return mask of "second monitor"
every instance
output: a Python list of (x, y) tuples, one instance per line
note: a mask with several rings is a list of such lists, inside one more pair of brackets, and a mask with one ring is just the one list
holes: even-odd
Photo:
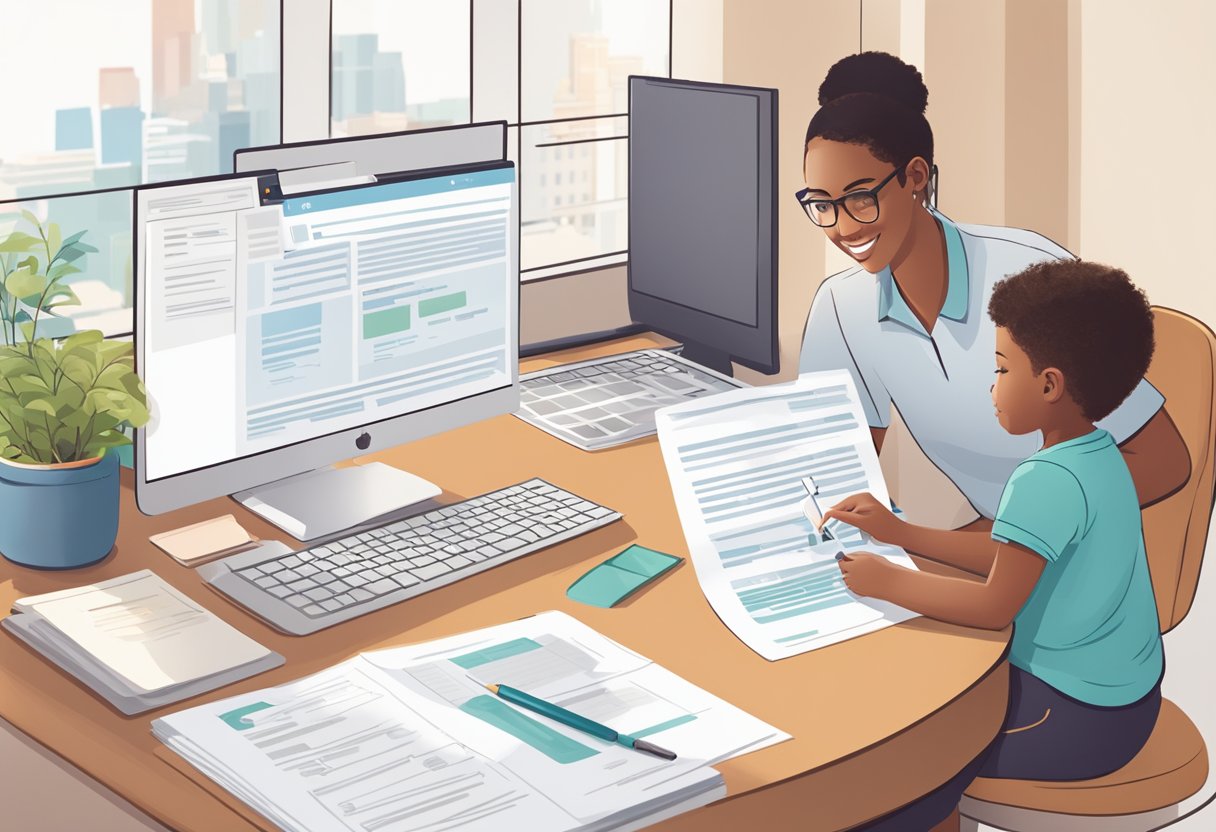
[(685, 343), (684, 357), (729, 375), (732, 360), (770, 375), (779, 369), (777, 313), (777, 93), (774, 89), (630, 76), (628, 301), (632, 320)]

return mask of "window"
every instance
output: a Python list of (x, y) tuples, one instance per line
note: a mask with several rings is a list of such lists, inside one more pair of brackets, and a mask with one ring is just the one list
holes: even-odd
[[(196, 177), (230, 171), (235, 148), (279, 142), (280, 130), (279, 0), (155, 0), (137, 5), (125, 0), (15, 0), (5, 6), (11, 18), (21, 20), (20, 35), (6, 39), (4, 66), (18, 68), (17, 77), (6, 79), (6, 113), (20, 118), (0, 135), (0, 243), (13, 229), (33, 233), (21, 210), (59, 225), (63, 238), (84, 230), (83, 241), (98, 249), (73, 263), (82, 270), (68, 278), (82, 305), (60, 307), (40, 334), (63, 335), (79, 329), (98, 328), (110, 335), (131, 332), (131, 186), (144, 182)], [(42, 76), (45, 66), (53, 66), (51, 78)]]
[[(448, 0), (332, 0), (331, 131), (333, 137), (500, 119), (509, 122), (508, 151), (518, 167), (521, 227), (521, 272), (527, 280), (623, 262), (627, 253), (627, 79), (630, 74), (670, 76), (671, 0)], [(584, 182), (576, 195), (563, 187)]]
[(354, 136), (470, 122), (471, 103), (470, 46), (471, 12), (469, 3), (452, 0), (332, 0), (331, 136)]

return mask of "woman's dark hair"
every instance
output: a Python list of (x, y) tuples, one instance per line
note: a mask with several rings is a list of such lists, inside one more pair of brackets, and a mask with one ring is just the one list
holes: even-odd
[(1014, 342), (1026, 353), (1036, 374), (1048, 367), (1057, 367), (1064, 375), (1069, 393), (1087, 419), (1097, 421), (1108, 415), (1132, 392), (1146, 372), (1154, 351), (1153, 315), (1147, 299), (1122, 270), (1091, 262), (1067, 259), (1037, 263), (995, 285), (990, 299), (989, 314), (995, 324), (1006, 329)]
[[(924, 113), (929, 93), (918, 70), (894, 56), (883, 52), (866, 52), (844, 57), (831, 67), (819, 88), (818, 97), (820, 108), (809, 123), (804, 146), (816, 137), (866, 146), (875, 157), (896, 166), (904, 166), (914, 157), (921, 156), (933, 167), (933, 135)], [(902, 169), (898, 176), (901, 187), (906, 181)]]

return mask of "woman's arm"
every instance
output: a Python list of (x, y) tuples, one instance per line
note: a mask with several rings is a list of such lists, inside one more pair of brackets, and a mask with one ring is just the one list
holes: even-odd
[(841, 559), (840, 566), (846, 585), (856, 594), (885, 600), (926, 616), (950, 623), (993, 630), (1002, 629), (1010, 624), (1026, 602), (1046, 564), (1043, 557), (1017, 544), (1005, 543), (998, 546), (992, 568), (985, 582), (934, 575), (904, 568), (870, 553), (860, 553)]
[(1133, 479), (1141, 507), (1146, 507), (1174, 493), (1188, 481), (1191, 471), (1189, 452), (1175, 425), (1163, 407), (1135, 434), (1119, 446)]

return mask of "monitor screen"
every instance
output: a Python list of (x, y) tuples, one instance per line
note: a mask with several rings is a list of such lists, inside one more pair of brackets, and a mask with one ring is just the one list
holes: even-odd
[[(154, 414), (140, 441), (140, 480), (148, 484), (289, 448), (298, 451), (291, 460), (279, 457), (274, 474), (295, 473), (357, 454), (348, 443), (313, 456), (305, 452), (311, 441), (433, 410), (512, 386), (517, 376), (518, 261), (512, 249), (513, 165), (500, 163), (422, 172), (395, 180), (273, 199), (278, 192), (273, 171), (139, 189), (136, 200), (139, 362)], [(247, 466), (242, 475), (226, 478), (216, 493), (227, 493), (277, 478)]]
[(687, 343), (685, 356), (727, 372), (730, 358), (769, 373), (777, 371), (776, 211), (775, 207), (777, 92), (770, 89), (632, 76), (630, 82), (629, 177), (629, 302), (632, 319)]

